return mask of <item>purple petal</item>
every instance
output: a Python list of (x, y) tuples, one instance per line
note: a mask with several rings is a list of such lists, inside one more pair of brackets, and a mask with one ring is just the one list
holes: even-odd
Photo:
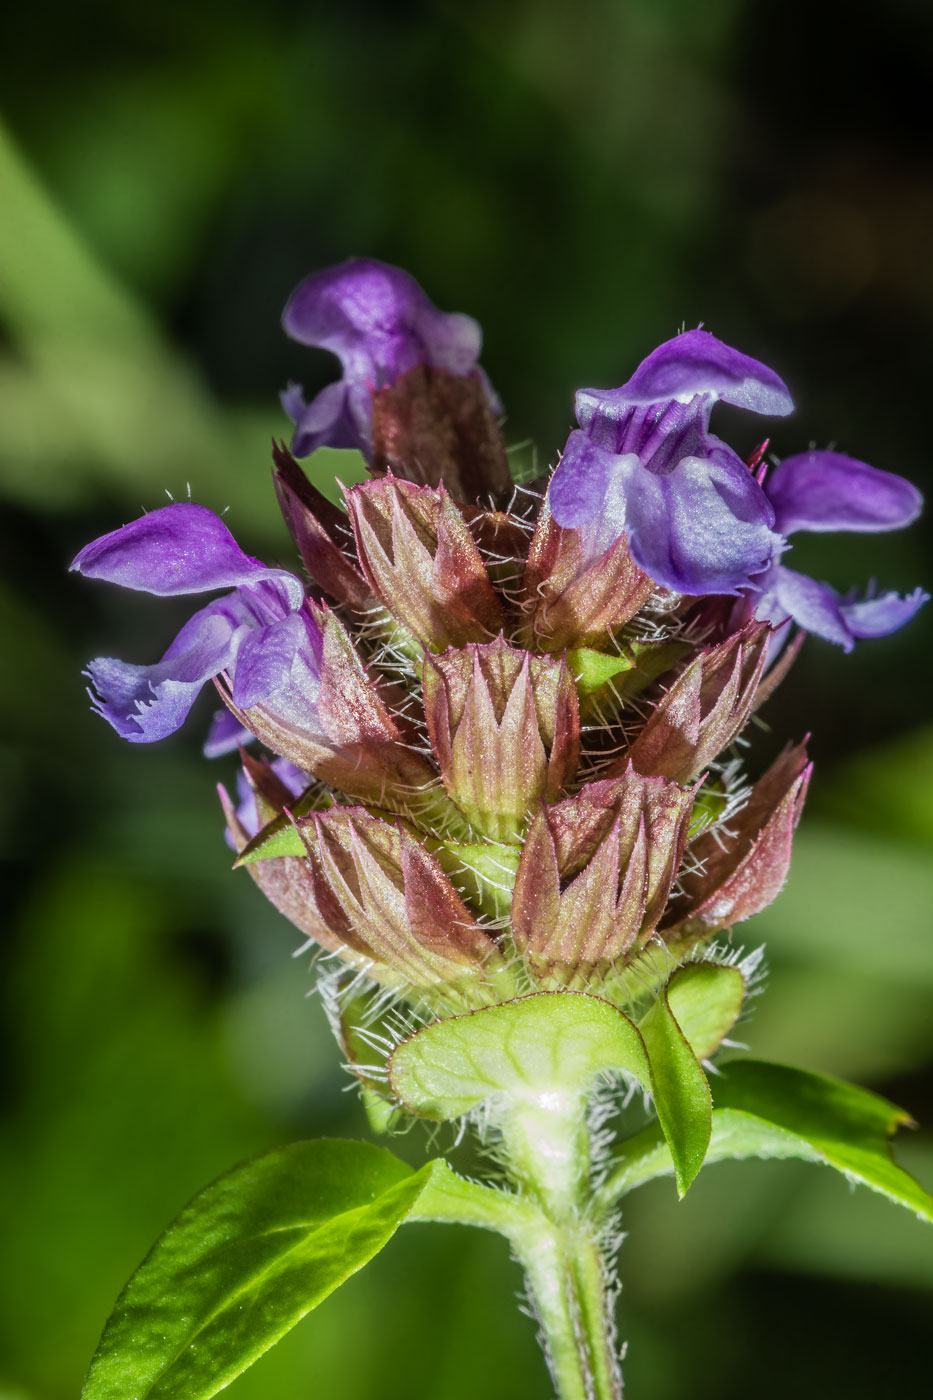
[[(343, 379), (325, 387), (309, 404), (304, 404), (295, 421), (296, 425), (291, 444), (291, 451), (295, 457), (305, 457), (322, 445), (340, 448), (355, 448), (365, 452), (370, 448), (371, 397), (368, 389), (353, 391)], [(297, 400), (293, 395), (290, 400), (293, 407), (297, 406)]]
[(635, 456), (617, 459), (623, 488), (629, 549), (637, 563), (658, 583), (677, 592), (696, 595), (734, 593), (772, 563), (781, 541), (770, 529), (771, 513), (768, 503), (749, 471), (726, 460), (687, 458), (671, 474), (660, 476), (643, 467)]
[(242, 745), (250, 744), (255, 736), (241, 726), (238, 720), (225, 707), (214, 713), (208, 734), (202, 749), (204, 756), (210, 759), (222, 756), (235, 750)]
[(731, 348), (706, 331), (690, 330), (661, 345), (644, 360), (627, 383), (615, 390), (585, 389), (577, 395), (577, 417), (582, 427), (588, 427), (597, 410), (617, 418), (627, 408), (657, 404), (670, 400), (685, 404), (698, 396), (721, 400), (760, 414), (783, 416), (793, 411), (793, 403), (787, 387), (775, 373), (763, 364)]
[[(109, 658), (92, 660), (87, 671), (96, 694), (95, 707), (121, 736), (133, 742), (150, 742), (168, 736), (182, 725), (202, 685), (222, 672), (238, 673), (242, 646), (257, 636), (271, 636), (268, 661), (260, 657), (252, 664), (247, 650), (244, 684), (251, 695), (261, 689), (263, 678), (270, 686), (281, 683), (281, 647), (275, 633), (281, 627), (291, 643), (291, 671), (295, 671), (296, 656), (302, 663), (303, 693), (317, 683), (308, 681), (309, 668), (317, 667), (319, 635), (306, 613), (295, 613), (281, 577), (240, 589), (210, 603), (187, 622), (158, 663), (146, 667)], [(266, 699), (271, 689), (258, 698)]]
[(371, 388), (382, 388), (421, 361), (456, 374), (467, 374), (475, 367), (482, 343), (479, 325), (467, 315), (442, 313), (435, 308), (416, 281), (404, 271), (376, 260), (360, 258), (312, 275), (301, 283), (289, 299), (283, 314), (283, 325), (288, 335), (300, 342), (332, 351), (339, 357), (347, 377), (369, 380)]
[[(579, 528), (595, 517), (601, 510), (619, 459), (598, 445), (583, 431), (575, 430), (569, 436), (562, 458), (551, 479), (548, 498), (551, 512), (555, 521), (564, 528)], [(620, 524), (617, 534), (625, 527)]]
[(841, 601), (839, 610), (851, 635), (859, 639), (874, 638), (890, 634), (909, 622), (924, 603), (929, 600), (930, 595), (920, 589), (904, 597), (892, 592), (858, 602)]
[(790, 618), (806, 631), (839, 645), (847, 652), (853, 650), (853, 636), (841, 612), (839, 595), (832, 587), (781, 565), (777, 565), (769, 572), (755, 610), (755, 616), (776, 626)]
[(817, 532), (840, 530), (868, 532), (901, 528), (911, 523), (921, 511), (923, 499), (919, 491), (907, 480), (836, 452), (811, 451), (787, 458), (766, 478), (765, 489), (775, 509), (778, 528), (786, 535), (800, 529)]
[[(233, 702), (241, 710), (268, 700), (290, 682), (297, 658), (301, 655), (308, 670), (316, 674), (319, 664), (315, 644), (319, 635), (305, 612), (290, 614), (285, 618), (266, 627), (249, 632), (242, 640), (238, 649), (233, 670)], [(317, 700), (317, 688), (314, 693), (306, 697), (311, 701)]]
[(230, 605), (236, 594), (210, 603), (187, 622), (159, 662), (149, 666), (132, 664), (112, 658), (97, 658), (89, 664), (87, 673), (93, 685), (95, 708), (123, 738), (133, 742), (152, 742), (168, 736), (182, 725), (204, 683), (233, 664), (244, 621), (241, 609)]
[(161, 596), (194, 593), (276, 580), (286, 588), (294, 608), (301, 605), (304, 590), (300, 580), (282, 570), (270, 568), (242, 552), (221, 519), (205, 507), (188, 502), (165, 506), (92, 542), (77, 555), (70, 568), (85, 575)]

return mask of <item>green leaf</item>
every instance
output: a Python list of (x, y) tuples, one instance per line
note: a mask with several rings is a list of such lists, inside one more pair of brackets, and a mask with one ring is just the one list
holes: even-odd
[(588, 648), (570, 650), (567, 654), (567, 662), (576, 682), (579, 700), (583, 705), (605, 688), (612, 686), (610, 696), (618, 702), (625, 702), (635, 697), (651, 683), (676, 663), (690, 649), (682, 642), (646, 642), (632, 641), (626, 645), (621, 653), (608, 654)]
[[(707, 1162), (749, 1158), (795, 1158), (828, 1165), (911, 1210), (921, 1218), (933, 1221), (933, 1197), (892, 1160), (889, 1139), (899, 1126), (910, 1123), (909, 1115), (875, 1094), (833, 1079), (784, 1066), (752, 1061), (735, 1061), (715, 1080), (715, 1104)], [(607, 1206), (640, 1184), (675, 1171), (671, 1154), (655, 1124), (622, 1144), (600, 1200)]]
[(683, 1196), (703, 1164), (710, 1139), (712, 1106), (710, 1090), (702, 1067), (672, 1009), (669, 996), (680, 978), (684, 990), (681, 1001), (696, 1012), (695, 992), (710, 978), (680, 976), (693, 971), (691, 967), (676, 971), (639, 1024), (652, 1066), (655, 1104), (660, 1124), (672, 1155), (678, 1194)]
[[(395, 1096), (414, 1114), (441, 1121), (458, 1117), (499, 1094), (514, 1100), (537, 1100), (546, 1093), (584, 1097), (599, 1074), (622, 1071), (634, 1077), (651, 1095), (677, 1168), (678, 1189), (683, 1195), (701, 1165), (709, 1136), (710, 1096), (705, 1076), (671, 1010), (665, 990), (639, 1027), (613, 1005), (594, 997), (572, 992), (537, 994), (429, 1025), (394, 1050), (388, 1064), (389, 1082)], [(691, 999), (685, 983), (683, 1005)]]
[(307, 853), (304, 842), (292, 819), (292, 815), (302, 816), (313, 810), (319, 810), (332, 804), (319, 784), (315, 783), (296, 800), (290, 810), (291, 814), (281, 813), (263, 826), (241, 851), (233, 868), (238, 868), (258, 860), (290, 856), (304, 857)]
[(633, 669), (635, 663), (631, 656), (620, 654), (609, 655), (589, 648), (582, 648), (567, 651), (567, 664), (575, 680), (579, 699), (586, 699), (619, 674)]
[(720, 1127), (723, 1154), (728, 1147), (729, 1156), (767, 1155), (770, 1144), (777, 1150), (771, 1155), (788, 1155), (788, 1136), (805, 1149), (792, 1155), (811, 1155), (913, 1211), (920, 1217), (933, 1222), (933, 1197), (892, 1160), (890, 1140), (897, 1128), (912, 1122), (910, 1115), (881, 1097), (841, 1081), (786, 1066), (755, 1061), (736, 1061), (728, 1066), (716, 1086), (716, 1108), (733, 1116)]
[(598, 1074), (621, 1069), (649, 1088), (652, 1074), (641, 1036), (635, 1024), (609, 1003), (581, 993), (538, 993), (430, 1025), (396, 1048), (388, 1062), (389, 1080), (393, 1092), (413, 1114), (441, 1121), (457, 1118), (496, 1094), (526, 1099), (553, 1090), (583, 1095)]
[(713, 1054), (735, 1023), (740, 1013), (745, 993), (745, 979), (738, 967), (705, 962), (689, 963), (675, 971), (666, 987), (670, 1009), (696, 1056), (702, 1060)]
[(448, 1170), (443, 1162), (432, 1162), (416, 1173), (384, 1149), (364, 1143), (328, 1140), (296, 1144), (268, 1153), (233, 1169), (198, 1194), (159, 1240), (121, 1294), (90, 1366), (83, 1400), (206, 1400), (234, 1379), (387, 1243), (435, 1177)]

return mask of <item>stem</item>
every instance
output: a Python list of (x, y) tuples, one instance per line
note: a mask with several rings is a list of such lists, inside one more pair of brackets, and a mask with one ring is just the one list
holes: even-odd
[(590, 1147), (583, 1095), (554, 1091), (511, 1102), (502, 1121), (504, 1159), (527, 1195), (538, 1200), (539, 1211), (512, 1233), (513, 1246), (527, 1276), (559, 1400), (621, 1400), (622, 1385), (615, 1345), (611, 1297), (596, 1226), (588, 1213), (590, 1185)]
[(586, 1225), (560, 1226), (543, 1218), (534, 1231), (525, 1231), (514, 1239), (516, 1253), (525, 1269), (535, 1309), (539, 1321), (559, 1400), (620, 1400), (622, 1389), (603, 1259), (596, 1239)]

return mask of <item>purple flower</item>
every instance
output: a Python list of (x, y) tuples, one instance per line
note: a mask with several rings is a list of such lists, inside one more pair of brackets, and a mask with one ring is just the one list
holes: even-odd
[[(393, 384), (400, 375), (420, 364), (465, 377), (475, 371), (481, 346), (481, 327), (466, 314), (438, 312), (416, 281), (405, 271), (373, 259), (357, 258), (308, 277), (292, 292), (282, 317), (286, 334), (302, 343), (332, 351), (341, 361), (344, 376), (307, 403), (299, 386), (291, 383), (282, 395), (283, 408), (296, 425), (292, 443), (292, 454), (302, 458), (321, 445), (356, 448), (371, 457), (372, 392)], [(484, 378), (487, 394), (495, 409), (499, 405)]]
[[(815, 532), (841, 531), (874, 532), (906, 527), (918, 516), (922, 506), (921, 494), (909, 481), (833, 451), (811, 451), (788, 458), (764, 478), (764, 489), (774, 509), (776, 528), (785, 536), (799, 530)], [(890, 592), (857, 600), (854, 594), (841, 595), (834, 589), (776, 562), (754, 582), (761, 591), (744, 606), (757, 617), (777, 625), (792, 620), (804, 629), (851, 650), (856, 639), (882, 636), (895, 631), (912, 618), (929, 596), (919, 588), (906, 597)]]
[(701, 330), (690, 330), (661, 345), (643, 361), (627, 384), (615, 390), (583, 389), (575, 396), (579, 429), (571, 433), (550, 488), (550, 508), (558, 525), (579, 530), (587, 557), (597, 558), (625, 532), (633, 559), (658, 583), (678, 592), (698, 595), (734, 593), (769, 565), (779, 544), (772, 531), (773, 509), (750, 471), (733, 450), (709, 432), (710, 413), (717, 399), (762, 414), (784, 416), (794, 407), (787, 388), (774, 372)]
[(90, 663), (87, 673), (92, 683), (94, 706), (123, 737), (132, 742), (152, 742), (178, 730), (205, 682), (225, 672), (231, 681), (233, 702), (244, 711), (261, 702), (313, 728), (320, 673), (321, 633), (305, 608), (303, 584), (295, 576), (245, 555), (221, 520), (212, 511), (188, 502), (161, 508), (87, 545), (70, 566), (85, 575), (161, 596), (207, 592), (226, 587), (235, 590), (205, 606), (187, 622), (158, 663), (141, 666), (101, 656)]

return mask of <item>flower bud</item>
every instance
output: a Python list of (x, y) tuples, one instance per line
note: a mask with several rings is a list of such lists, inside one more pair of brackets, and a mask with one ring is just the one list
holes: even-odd
[(543, 805), (528, 832), (518, 869), (511, 911), (513, 939), (537, 980), (552, 980), (564, 985), (585, 985), (593, 977), (604, 977), (616, 963), (644, 942), (661, 918), (684, 849), (693, 795), (661, 777), (644, 777), (630, 769), (623, 776), (587, 785), (579, 794), (553, 806)]
[(708, 937), (754, 915), (771, 903), (783, 886), (789, 866), (793, 832), (800, 817), (812, 767), (807, 763), (804, 743), (795, 747), (788, 747), (752, 788), (746, 805), (728, 824), (728, 828), (707, 832), (693, 844), (694, 868), (681, 878), (681, 890), (673, 902), (663, 931), (665, 939), (677, 944)]
[(554, 520), (546, 500), (540, 513), (528, 555), (523, 585), (529, 642), (547, 651), (598, 646), (631, 619), (645, 603), (655, 587), (649, 576), (634, 563), (623, 534), (595, 559), (586, 557), (579, 530), (561, 528)]
[(402, 823), (390, 824), (360, 808), (334, 808), (295, 819), (309, 856), (305, 866), (314, 912), (327, 930), (331, 942), (394, 973), (403, 982), (417, 989), (437, 988), (482, 979), (488, 970), (502, 963), (495, 946), (464, 905), (437, 861)]
[(750, 623), (721, 643), (702, 652), (685, 669), (654, 708), (643, 729), (616, 768), (629, 761), (640, 773), (662, 775), (684, 784), (696, 778), (718, 754), (736, 738), (751, 714), (765, 663), (771, 630), (766, 624)]
[(436, 488), (442, 481), (455, 500), (472, 502), (489, 497), (501, 498), (510, 492), (511, 477), (504, 445), (490, 403), (488, 390), (478, 370), (464, 376), (422, 363), (401, 374), (391, 385), (376, 390), (372, 396), (372, 469), (376, 474), (388, 471), (420, 484)]
[(433, 651), (491, 638), (504, 624), (503, 608), (492, 586), (477, 547), (461, 514), (442, 484), (437, 488), (415, 485), (389, 477), (352, 487), (347, 493), (348, 509), (356, 538), (359, 560), (368, 581), (385, 606), (412, 635)]
[(528, 816), (542, 798), (553, 801), (574, 775), (579, 757), (579, 719), (576, 689), (565, 660), (535, 657), (511, 647), (501, 637), (491, 644), (447, 651), (438, 656), (424, 655), (424, 705), (430, 738), (448, 794), (476, 829), (493, 840), (513, 840), (521, 834)]

